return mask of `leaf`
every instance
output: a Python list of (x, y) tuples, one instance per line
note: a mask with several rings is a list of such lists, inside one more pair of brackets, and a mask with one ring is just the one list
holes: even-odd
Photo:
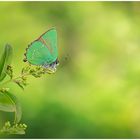
[(10, 112), (15, 112), (14, 105), (13, 104), (9, 99), (9, 97), (8, 99), (6, 95), (5, 97), (5, 93), (0, 93), (0, 109), (1, 111)]
[(11, 46), (7, 44), (6, 44), (4, 52), (2, 56), (1, 55), (0, 64), (0, 81), (2, 81), (6, 76), (6, 74), (7, 66), (11, 64), (12, 57), (13, 53), (13, 50)]
[(21, 107), (17, 99), (14, 95), (7, 91), (6, 92), (7, 97), (9, 97), (9, 98), (13, 104), (15, 108), (15, 123), (16, 123), (20, 122), (22, 114)]
[[(6, 90), (3, 94), (7, 99), (5, 99), (5, 101), (3, 100), (1, 103), (0, 110), (8, 112), (15, 112), (15, 118), (14, 123), (18, 123), (21, 119), (22, 113), (20, 105), (17, 99), (14, 95), (7, 91)], [(6, 103), (6, 100), (8, 101)]]

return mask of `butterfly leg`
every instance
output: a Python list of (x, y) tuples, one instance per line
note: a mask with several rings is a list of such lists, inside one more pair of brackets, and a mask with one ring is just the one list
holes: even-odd
[(47, 73), (54, 73), (56, 70), (56, 68), (59, 64), (58, 58), (56, 61), (50, 64), (47, 64), (43, 65), (46, 69)]

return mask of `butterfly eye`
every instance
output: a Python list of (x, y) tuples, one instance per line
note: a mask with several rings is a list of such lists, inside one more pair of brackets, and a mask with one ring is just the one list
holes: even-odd
[(56, 62), (57, 66), (59, 64), (59, 60), (57, 58)]
[(27, 62), (27, 59), (25, 58), (22, 60), (25, 62)]

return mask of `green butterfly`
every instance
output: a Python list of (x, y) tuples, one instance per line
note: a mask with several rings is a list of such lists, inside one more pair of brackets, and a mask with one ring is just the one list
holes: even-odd
[(53, 71), (56, 70), (56, 66), (57, 66), (59, 62), (58, 61), (58, 57), (57, 40), (57, 32), (55, 28), (53, 28), (49, 30), (43, 34), (37, 39), (30, 44), (26, 50), (25, 57), (26, 55), (25, 61), (27, 61), (31, 64), (44, 67), (49, 69)]

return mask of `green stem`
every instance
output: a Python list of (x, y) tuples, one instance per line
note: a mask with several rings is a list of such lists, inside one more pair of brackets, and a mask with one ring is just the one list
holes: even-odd
[(7, 84), (11, 82), (13, 82), (18, 79), (22, 78), (23, 76), (27, 76), (31, 74), (27, 73), (25, 74), (21, 74), (20, 76), (16, 77), (4, 82), (5, 83), (0, 84), (0, 87), (2, 87)]

